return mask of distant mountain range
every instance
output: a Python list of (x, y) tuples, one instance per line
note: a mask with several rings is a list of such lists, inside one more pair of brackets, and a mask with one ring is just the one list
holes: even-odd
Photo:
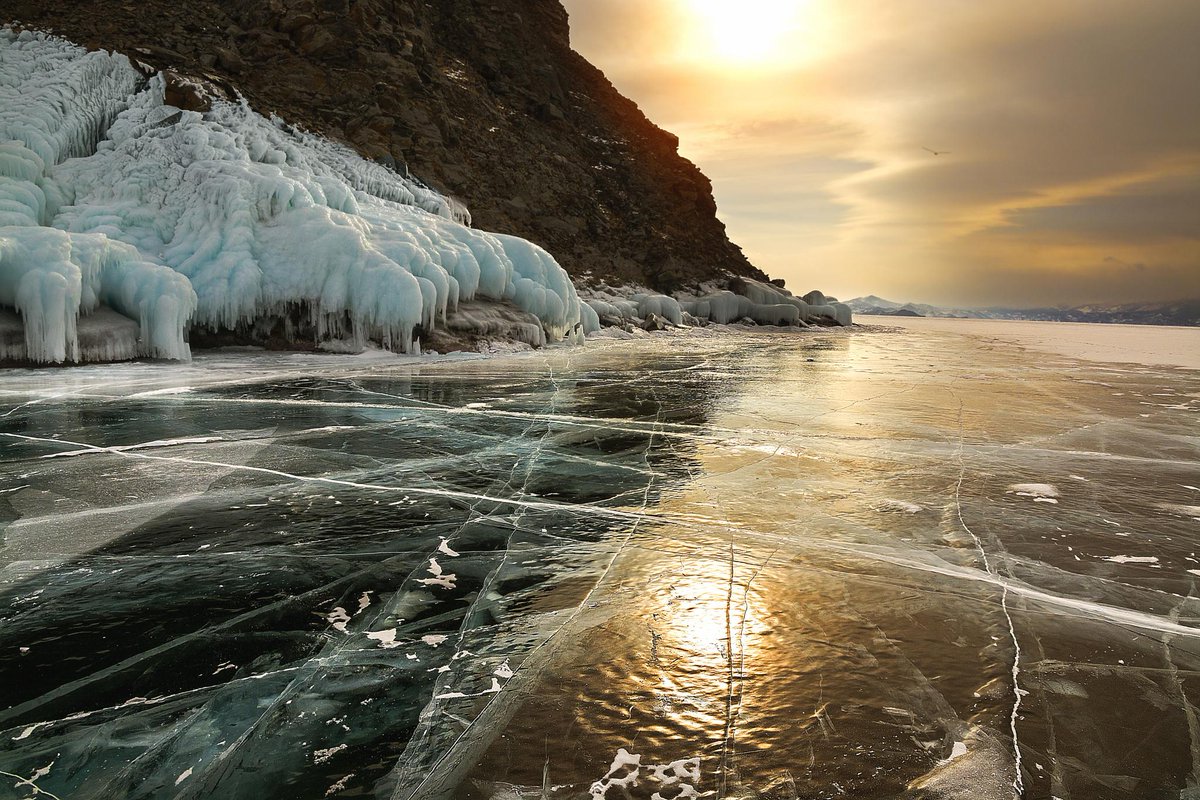
[(1188, 326), (1200, 326), (1200, 299), (1146, 303), (1108, 304), (1093, 304), (1070, 307), (1016, 308), (995, 307), (975, 308), (949, 308), (917, 303), (899, 303), (872, 295), (853, 299), (846, 302), (856, 315), (905, 316), (1052, 321)]

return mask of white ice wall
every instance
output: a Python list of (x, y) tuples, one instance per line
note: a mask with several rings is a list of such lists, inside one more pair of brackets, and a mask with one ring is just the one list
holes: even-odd
[[(144, 81), (123, 56), (87, 52), (53, 36), (0, 30), (0, 226), (0, 286), (0, 303), (20, 309), (31, 337), (48, 337), (29, 350), (45, 360), (72, 359), (71, 319), (94, 308), (97, 297), (142, 323), (146, 353), (181, 358), (182, 327), (194, 310), (194, 324), (228, 329), (301, 303), (309, 307), (320, 332), (410, 350), (415, 326), (434, 327), (461, 302), (479, 297), (509, 301), (540, 319), (551, 341), (575, 334), (582, 319), (579, 299), (566, 273), (546, 251), (524, 240), (473, 230), (463, 206), (361, 157), (344, 147), (258, 115), (243, 103), (214, 102), (210, 112), (183, 111), (164, 104), (162, 77)], [(57, 247), (52, 267), (35, 267), (32, 252)], [(72, 254), (81, 247), (99, 248), (103, 269)]]

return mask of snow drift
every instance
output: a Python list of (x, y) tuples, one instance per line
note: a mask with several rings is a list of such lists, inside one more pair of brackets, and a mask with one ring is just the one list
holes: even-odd
[(105, 353), (79, 348), (78, 319), (106, 306), (141, 324), (136, 354), (186, 360), (189, 325), (216, 330), (241, 330), (266, 317), (306, 315), (318, 339), (374, 340), (391, 349), (413, 351), (415, 331), (435, 329), (462, 303), (478, 298), (510, 302), (538, 319), (548, 340), (562, 340), (596, 324), (590, 311), (584, 312), (568, 275), (546, 251), (526, 240), (474, 230), (463, 207), (415, 181), (361, 158), (349, 149), (256, 114), (246, 103), (214, 100), (208, 112), (184, 110), (165, 104), (163, 76), (144, 77), (123, 55), (88, 51), (48, 34), (0, 29), (0, 304), (21, 313), (26, 357), (41, 363), (98, 359)]

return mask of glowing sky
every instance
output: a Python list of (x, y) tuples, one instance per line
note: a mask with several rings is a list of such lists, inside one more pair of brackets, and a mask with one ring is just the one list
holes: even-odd
[(564, 0), (571, 15), (573, 44), (656, 122), (681, 136), (681, 151), (713, 178), (719, 209), (732, 237), (756, 264), (804, 292), (813, 285), (844, 298), (871, 293), (892, 299), (955, 304), (1047, 304), (1200, 297), (1200, 33), (1200, 1), (1183, 0), (789, 0)]

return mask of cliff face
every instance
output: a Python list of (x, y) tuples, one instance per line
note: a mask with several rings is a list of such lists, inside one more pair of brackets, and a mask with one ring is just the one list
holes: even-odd
[(665, 291), (727, 274), (764, 278), (729, 240), (718, 218), (709, 180), (677, 151), (678, 138), (654, 125), (594, 67), (570, 49), (568, 17), (558, 0), (274, 0), (44, 3), (40, 0), (7, 0), (3, 18), (55, 32), (87, 46), (119, 51), (156, 68), (202, 78), (246, 97), (256, 109), (350, 144), (365, 156), (390, 164), (467, 203), (478, 226), (515, 234), (547, 247), (577, 280), (640, 281)]

